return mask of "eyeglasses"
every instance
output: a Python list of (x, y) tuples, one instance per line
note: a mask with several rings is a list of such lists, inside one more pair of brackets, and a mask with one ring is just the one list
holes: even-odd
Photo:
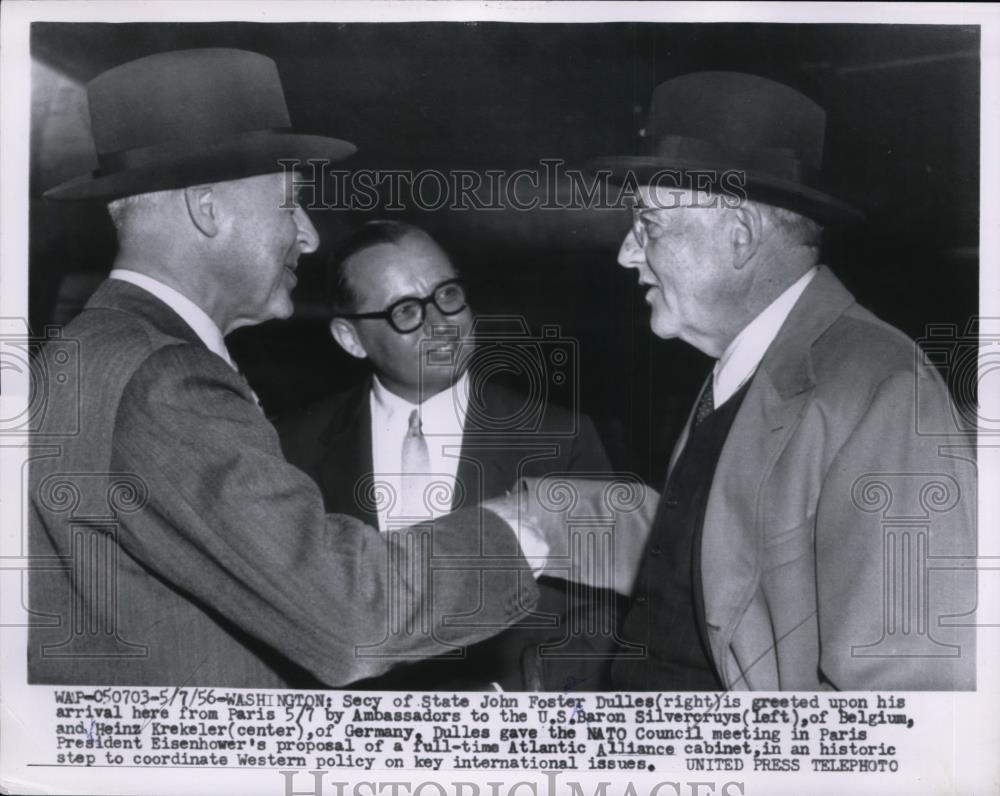
[(383, 311), (351, 314), (339, 314), (335, 317), (347, 319), (386, 319), (394, 330), (401, 334), (408, 334), (420, 328), (424, 324), (427, 305), (433, 304), (443, 316), (453, 316), (467, 308), (466, 290), (458, 277), (439, 283), (429, 296), (421, 298), (406, 297), (391, 304)]
[(655, 238), (659, 237), (660, 233), (650, 234), (650, 228), (657, 230), (662, 230), (663, 226), (652, 220), (652, 214), (661, 209), (657, 207), (648, 207), (640, 205), (635, 205), (632, 209), (632, 230), (637, 242), (641, 246), (645, 246), (650, 238)]

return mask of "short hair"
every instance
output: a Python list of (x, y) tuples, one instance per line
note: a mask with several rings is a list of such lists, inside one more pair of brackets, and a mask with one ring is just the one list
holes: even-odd
[(812, 219), (790, 210), (777, 206), (758, 203), (762, 210), (766, 213), (777, 230), (795, 243), (810, 248), (819, 248), (822, 238), (823, 226)]
[(107, 206), (108, 211), (115, 228), (120, 232), (134, 214), (138, 211), (151, 209), (160, 204), (165, 197), (173, 191), (157, 191), (126, 196), (111, 201)]
[(334, 312), (348, 312), (353, 311), (359, 298), (349, 280), (346, 265), (350, 258), (363, 251), (381, 244), (397, 244), (412, 236), (419, 236), (433, 241), (430, 235), (420, 228), (406, 222), (387, 220), (375, 220), (366, 223), (354, 232), (334, 251), (329, 260), (327, 272), (327, 298)]

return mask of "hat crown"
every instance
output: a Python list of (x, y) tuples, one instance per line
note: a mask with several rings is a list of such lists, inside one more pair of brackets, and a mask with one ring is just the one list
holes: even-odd
[(863, 214), (826, 192), (821, 173), (823, 158), (826, 116), (822, 107), (790, 86), (746, 73), (711, 71), (679, 76), (654, 88), (642, 155), (597, 158), (591, 167), (621, 183), (664, 187), (699, 187), (788, 209), (823, 223), (861, 220)]
[(660, 84), (653, 93), (646, 136), (655, 145), (658, 140), (668, 136), (677, 136), (709, 142), (728, 149), (785, 151), (793, 155), (810, 170), (819, 170), (822, 161), (826, 116), (822, 108), (806, 96), (784, 84), (750, 74), (717, 71), (688, 74)]
[(110, 199), (153, 191), (174, 190), (194, 185), (235, 180), (286, 170), (289, 160), (341, 160), (356, 152), (354, 144), (335, 138), (293, 132), (277, 67), (271, 58), (249, 51), (225, 48), (206, 48), (159, 53), (117, 66), (94, 78), (88, 85), (91, 129), (97, 156), (97, 169), (49, 189), (44, 196), (54, 199)]
[(276, 64), (271, 58), (243, 50), (220, 48), (163, 52), (130, 62), (102, 73), (88, 84), (92, 132), (98, 156), (170, 142), (200, 143), (213, 142), (254, 131), (289, 129), (290, 121)]

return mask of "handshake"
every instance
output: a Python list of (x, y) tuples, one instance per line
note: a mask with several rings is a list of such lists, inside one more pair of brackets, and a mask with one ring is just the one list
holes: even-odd
[(592, 479), (555, 475), (542, 478), (521, 478), (507, 496), (486, 500), (482, 506), (500, 516), (516, 533), (523, 552), (537, 577), (542, 575), (615, 591), (626, 596), (631, 594), (644, 548), (659, 500), (659, 494), (632, 476), (620, 476), (610, 479)]

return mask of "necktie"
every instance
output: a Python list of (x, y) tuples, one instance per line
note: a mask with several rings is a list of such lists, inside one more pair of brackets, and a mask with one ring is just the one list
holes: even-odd
[(403, 490), (402, 501), (403, 514), (407, 517), (424, 519), (428, 512), (424, 500), (424, 493), (430, 471), (429, 451), (426, 440), (422, 432), (419, 410), (413, 409), (409, 417), (408, 428), (403, 440), (401, 461), (402, 483)]
[(710, 376), (700, 396), (695, 412), (693, 423), (693, 428), (698, 427), (714, 410), (714, 395), (713, 378)]

